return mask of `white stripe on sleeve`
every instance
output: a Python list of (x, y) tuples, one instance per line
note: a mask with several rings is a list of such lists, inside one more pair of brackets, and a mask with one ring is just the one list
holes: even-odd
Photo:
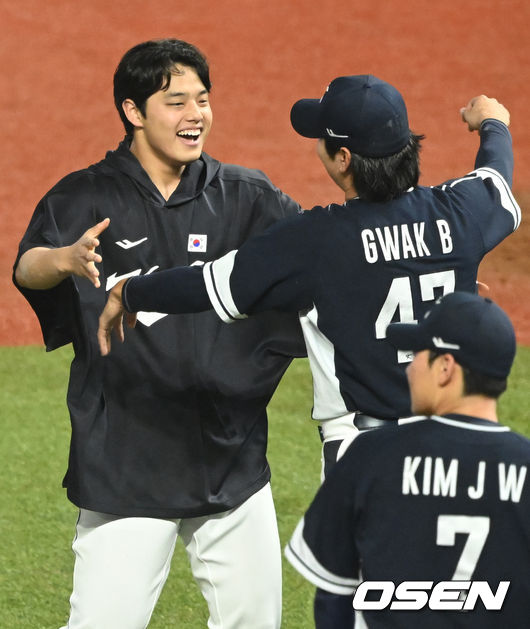
[(449, 186), (452, 187), (467, 180), (468, 182), (470, 176), (480, 177), (483, 180), (490, 179), (499, 192), (502, 207), (513, 215), (514, 222), (514, 231), (519, 227), (521, 220), (521, 209), (516, 201), (508, 184), (497, 170), (487, 167), (483, 167), (469, 173), (468, 177), (453, 181)]
[(284, 552), (287, 559), (299, 573), (316, 586), (326, 591), (341, 595), (352, 595), (356, 587), (359, 583), (359, 579), (349, 579), (340, 577), (325, 569), (317, 560), (303, 538), (304, 518), (302, 518), (298, 524), (293, 534), (289, 543), (285, 548)]
[(219, 259), (205, 263), (203, 270), (203, 275), (207, 292), (211, 302), (212, 306), (220, 318), (226, 323), (231, 323), (238, 319), (242, 319), (247, 318), (247, 315), (240, 313), (237, 308), (232, 297), (230, 286), (230, 278), (234, 264), (234, 261), (237, 250), (232, 250)]

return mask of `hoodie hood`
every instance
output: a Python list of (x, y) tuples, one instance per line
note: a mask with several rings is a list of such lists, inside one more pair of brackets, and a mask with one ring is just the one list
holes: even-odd
[(118, 171), (132, 179), (142, 195), (156, 205), (170, 207), (175, 207), (187, 203), (200, 195), (216, 175), (220, 167), (220, 163), (203, 152), (201, 157), (187, 165), (184, 170), (179, 185), (167, 201), (164, 198), (136, 157), (130, 150), (130, 138), (125, 137), (116, 150), (108, 151), (104, 159), (93, 167), (103, 172)]

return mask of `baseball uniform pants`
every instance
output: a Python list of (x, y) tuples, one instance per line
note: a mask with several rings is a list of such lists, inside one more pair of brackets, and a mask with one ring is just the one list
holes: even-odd
[[(270, 486), (268, 484), (241, 505), (229, 511), (209, 516), (176, 520), (136, 517), (118, 517), (81, 509), (73, 545), (75, 560), (70, 617), (66, 629), (143, 629), (147, 626), (168, 574), (177, 536), (182, 537), (194, 577), (207, 603), (209, 611), (208, 628), (213, 629), (279, 629), (281, 621), (281, 552), (275, 512)], [(174, 627), (180, 626), (176, 617)]]

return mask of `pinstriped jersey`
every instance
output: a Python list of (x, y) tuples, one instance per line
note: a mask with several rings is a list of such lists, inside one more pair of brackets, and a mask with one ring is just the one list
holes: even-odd
[(530, 605), (530, 441), (499, 424), (469, 416), (450, 415), (402, 420), (396, 425), (360, 434), (333, 468), (294, 533), (286, 549), (286, 556), (296, 569), (316, 586), (337, 594), (351, 595), (359, 581), (390, 581), (397, 585), (405, 581), (487, 581), (492, 592), (497, 592), (500, 581), (510, 581), (501, 611), (487, 611), (480, 600), (473, 611), (449, 612), (380, 610), (362, 613), (370, 629), (391, 627), (440, 629), (462, 627), (473, 629), (523, 628), (528, 626)]
[(391, 202), (377, 203), (354, 199), (343, 204), (319, 207), (277, 224), (239, 249), (205, 265), (204, 279), (211, 302), (220, 317), (227, 322), (272, 308), (299, 311), (314, 380), (314, 419), (325, 420), (356, 411), (385, 418), (410, 415), (410, 404), (404, 368), (411, 357), (394, 349), (386, 339), (386, 327), (392, 322), (412, 322), (420, 320), (438, 297), (455, 290), (476, 292), (478, 266), (485, 255), (519, 226), (520, 209), (510, 190), (512, 163), (511, 137), (506, 126), (498, 121), (486, 121), (481, 128), (480, 145), (474, 170), (465, 176), (434, 187), (417, 186)]

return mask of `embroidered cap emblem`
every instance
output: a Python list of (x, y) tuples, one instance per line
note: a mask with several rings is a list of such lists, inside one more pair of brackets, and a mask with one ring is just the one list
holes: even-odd
[(449, 343), (445, 341), (440, 337), (432, 337), (432, 340), (435, 347), (442, 349), (446, 349), (459, 350), (460, 346), (456, 344)]

